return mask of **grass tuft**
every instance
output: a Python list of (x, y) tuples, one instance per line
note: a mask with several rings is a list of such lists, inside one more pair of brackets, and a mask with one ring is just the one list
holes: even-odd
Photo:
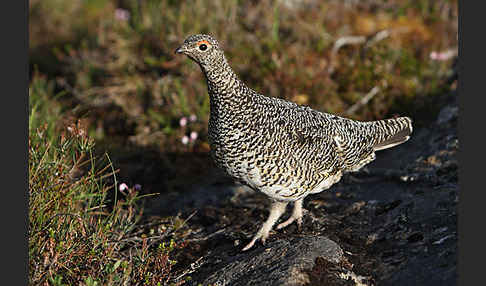
[(29, 132), (29, 285), (128, 285), (140, 284), (147, 285), (164, 285), (175, 284), (172, 267), (176, 262), (172, 257), (175, 250), (184, 246), (175, 235), (177, 222), (159, 220), (151, 224), (159, 227), (157, 235), (147, 236), (155, 231), (142, 226), (143, 209), (140, 203), (142, 197), (135, 187), (122, 189), (117, 187), (116, 172), (107, 153), (102, 157), (93, 156), (95, 144), (81, 120), (71, 122), (63, 118), (62, 109), (52, 100), (52, 84), (44, 78), (35, 77), (29, 91), (30, 107)]

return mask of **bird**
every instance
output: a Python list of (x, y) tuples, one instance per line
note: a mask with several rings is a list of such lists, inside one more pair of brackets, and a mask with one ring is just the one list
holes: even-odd
[(357, 171), (375, 159), (375, 151), (391, 148), (407, 141), (413, 131), (411, 118), (406, 116), (372, 121), (360, 121), (320, 111), (276, 97), (266, 96), (252, 89), (241, 80), (230, 66), (218, 41), (209, 34), (195, 34), (187, 37), (175, 51), (176, 54), (183, 54), (199, 65), (206, 79), (210, 104), (210, 112), (208, 124), (208, 139), (210, 147), (210, 155), (217, 166), (235, 180), (255, 190), (263, 193), (270, 198), (271, 205), (268, 217), (242, 251), (252, 248), (259, 239), (263, 246), (275, 224), (285, 212), (288, 204), (293, 203), (292, 213), (287, 220), (277, 225), (276, 229), (281, 229), (295, 222), (300, 230), (302, 226), (304, 210), (303, 201), (306, 196), (324, 191), (339, 181), (344, 173)]

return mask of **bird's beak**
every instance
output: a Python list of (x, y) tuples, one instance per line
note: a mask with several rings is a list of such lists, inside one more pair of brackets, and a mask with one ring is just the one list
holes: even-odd
[(175, 54), (180, 54), (185, 52), (187, 50), (182, 46), (180, 47), (175, 50)]

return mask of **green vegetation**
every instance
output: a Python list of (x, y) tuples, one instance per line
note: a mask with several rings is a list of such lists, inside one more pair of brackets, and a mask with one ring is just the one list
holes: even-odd
[[(143, 214), (143, 198), (147, 193), (134, 187), (120, 191), (115, 157), (129, 148), (153, 148), (161, 154), (195, 154), (208, 151), (206, 131), (209, 112), (209, 101), (204, 79), (198, 67), (185, 57), (174, 55), (174, 51), (187, 36), (194, 33), (211, 33), (221, 42), (232, 67), (249, 86), (268, 95), (284, 98), (322, 110), (364, 120), (379, 119), (397, 114), (412, 116), (418, 125), (436, 110), (432, 100), (454, 88), (447, 80), (451, 73), (452, 59), (446, 51), (457, 51), (457, 1), (395, 0), (379, 2), (318, 1), (306, 0), (243, 1), (99, 0), (30, 0), (29, 5), (29, 35), (30, 39), (29, 132), (29, 280), (31, 285), (120, 285), (124, 283), (152, 285), (183, 284), (184, 276), (176, 281), (176, 270), (172, 266), (178, 253), (184, 251), (183, 236), (179, 230), (186, 227), (180, 218), (159, 218), (149, 222)], [(358, 103), (373, 90), (378, 91), (364, 104)], [(116, 145), (105, 154), (103, 148)]]
[[(185, 227), (179, 218), (158, 219), (144, 224), (142, 218), (143, 210), (139, 201), (143, 196), (135, 188), (122, 188), (118, 191), (115, 171), (108, 154), (101, 158), (94, 156), (94, 139), (88, 136), (82, 121), (72, 122), (59, 122), (62, 115), (62, 107), (52, 99), (52, 85), (43, 78), (35, 77), (29, 90), (30, 102), (29, 135), (29, 285), (126, 285), (123, 283), (151, 285), (165, 285), (169, 282), (175, 283), (171, 269), (176, 262), (173, 258), (173, 251), (182, 247), (177, 231)], [(179, 284), (183, 283), (187, 277), (181, 277)]]
[[(264, 1), (260, 3), (249, 1), (172, 1), (164, 0), (130, 1), (93, 0), (87, 1), (32, 0), (30, 4), (30, 59), (32, 68), (55, 82), (55, 90), (68, 93), (61, 99), (62, 105), (72, 107), (75, 116), (88, 119), (88, 129), (97, 130), (96, 139), (113, 138), (145, 146), (155, 145), (166, 150), (186, 152), (181, 140), (185, 133), (178, 125), (179, 118), (195, 114), (199, 120), (192, 127), (199, 135), (198, 145), (204, 143), (209, 105), (205, 83), (199, 68), (186, 58), (172, 53), (187, 35), (194, 33), (211, 33), (222, 43), (232, 66), (250, 86), (263, 93), (296, 101), (318, 109), (342, 114), (377, 85), (380, 89), (378, 94), (349, 116), (358, 119), (369, 120), (382, 118), (397, 113), (420, 116), (414, 107), (425, 98), (445, 91), (444, 80), (451, 68), (451, 60), (440, 61), (432, 59), (429, 54), (457, 48), (457, 1), (387, 1), (380, 4), (365, 4), (347, 5), (339, 1)], [(366, 41), (356, 44), (346, 44), (335, 50), (337, 41), (350, 36), (364, 36)]]

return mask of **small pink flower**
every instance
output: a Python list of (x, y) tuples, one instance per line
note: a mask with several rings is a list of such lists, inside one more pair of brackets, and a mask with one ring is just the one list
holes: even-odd
[(191, 122), (195, 122), (197, 120), (197, 116), (195, 114), (191, 114), (193, 115), (190, 115), (189, 119)]
[(136, 191), (140, 191), (142, 188), (143, 187), (139, 184), (135, 184), (134, 187), (134, 188)]
[(123, 21), (127, 21), (130, 17), (130, 12), (124, 9), (118, 8), (115, 11), (115, 18), (118, 20)]
[(182, 117), (179, 121), (179, 125), (182, 127), (186, 126), (187, 125), (187, 121), (188, 121), (186, 117)]
[(189, 142), (189, 137), (187, 136), (183, 136), (181, 140), (184, 145), (187, 145)]
[(123, 183), (119, 185), (119, 189), (120, 191), (124, 191), (128, 189), (128, 188), (127, 184)]
[(429, 56), (432, 60), (441, 61), (445, 61), (455, 56), (457, 53), (456, 51), (451, 49), (452, 50), (449, 50), (441, 52), (432, 51)]
[(190, 134), (190, 138), (192, 142), (193, 141), (197, 139), (198, 137), (198, 133), (194, 131), (193, 130)]

